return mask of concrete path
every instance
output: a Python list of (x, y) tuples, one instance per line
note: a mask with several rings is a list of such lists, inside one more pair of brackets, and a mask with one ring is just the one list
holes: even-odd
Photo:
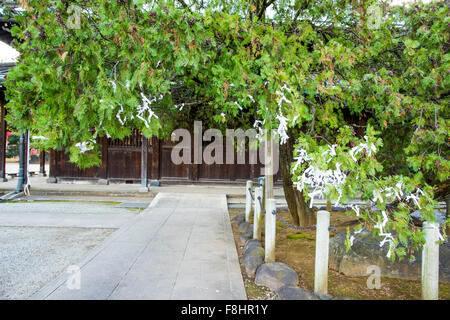
[(31, 299), (196, 299), (200, 300), (229, 299), (246, 299), (246, 295), (228, 214), (226, 196), (214, 194), (159, 193), (145, 211), (88, 254), (78, 265), (81, 269), (81, 286), (79, 290), (66, 288), (67, 274), (63, 274), (36, 293)]

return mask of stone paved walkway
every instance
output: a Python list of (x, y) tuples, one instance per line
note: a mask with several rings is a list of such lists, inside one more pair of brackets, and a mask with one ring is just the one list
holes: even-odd
[(32, 299), (190, 299), (196, 300), (235, 299), (246, 299), (246, 295), (228, 214), (226, 196), (217, 194), (171, 193), (159, 193), (144, 212), (117, 231), (108, 239), (88, 254), (78, 265), (81, 269), (81, 289), (68, 289), (66, 283), (68, 274), (63, 274), (33, 295)]

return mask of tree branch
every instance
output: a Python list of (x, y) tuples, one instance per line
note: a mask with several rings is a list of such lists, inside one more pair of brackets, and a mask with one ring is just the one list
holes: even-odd
[(267, 0), (264, 0), (258, 14), (258, 19), (260, 20), (262, 19), (264, 14), (268, 7), (274, 3), (275, 1), (276, 0), (271, 0), (267, 2)]
[(188, 6), (184, 0), (177, 0), (177, 2), (181, 4), (183, 7), (183, 8), (189, 10), (187, 11), (191, 11), (189, 6)]

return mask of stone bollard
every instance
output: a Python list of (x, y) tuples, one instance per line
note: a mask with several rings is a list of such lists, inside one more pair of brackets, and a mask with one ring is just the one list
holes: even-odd
[(320, 295), (327, 294), (328, 267), (329, 245), (329, 234), (330, 212), (323, 210), (317, 212), (317, 221), (316, 242), (315, 265), (315, 271), (314, 292), (316, 295)]
[(246, 198), (245, 217), (245, 221), (248, 222), (249, 222), (251, 209), (252, 205), (252, 192), (253, 182), (249, 180), (248, 180), (246, 184)]
[(265, 215), (265, 263), (275, 262), (275, 247), (276, 225), (276, 215), (273, 214), (273, 211), (276, 210), (276, 199), (267, 199), (266, 203), (267, 207)]
[(262, 205), (262, 210), (265, 211), (266, 209), (266, 198), (265, 187), (266, 183), (265, 185), (265, 180), (263, 180), (262, 185), (263, 194)]
[(437, 223), (423, 222), (423, 228), (425, 231), (425, 244), (422, 251), (422, 300), (438, 300), (439, 278), (439, 245), (437, 242), (439, 239), (439, 224)]
[(254, 216), (253, 227), (254, 225), (253, 234), (253, 239), (256, 239), (261, 240), (261, 214), (262, 210), (261, 206), (263, 197), (263, 191), (262, 187), (257, 187), (259, 188), (255, 188), (254, 210)]
[(260, 185), (262, 189), (262, 202), (261, 200), (262, 206), (261, 211), (264, 212), (265, 208), (266, 197), (265, 196), (265, 178), (261, 180)]

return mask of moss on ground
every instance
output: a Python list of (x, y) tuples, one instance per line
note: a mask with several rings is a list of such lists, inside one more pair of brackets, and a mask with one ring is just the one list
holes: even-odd
[(288, 239), (296, 240), (298, 239), (315, 240), (315, 238), (309, 234), (305, 233), (297, 233), (293, 234), (287, 234), (286, 237)]

